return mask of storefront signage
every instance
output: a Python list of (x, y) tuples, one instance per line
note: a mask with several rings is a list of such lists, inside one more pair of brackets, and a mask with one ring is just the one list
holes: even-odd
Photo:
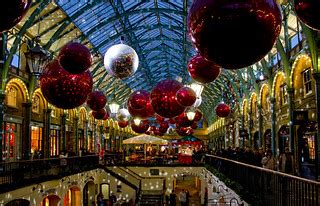
[(293, 111), (293, 125), (301, 125), (307, 122), (308, 120), (308, 111)]

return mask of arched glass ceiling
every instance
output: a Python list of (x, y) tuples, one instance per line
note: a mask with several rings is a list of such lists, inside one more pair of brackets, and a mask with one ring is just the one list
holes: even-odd
[[(191, 82), (186, 67), (188, 59), (195, 54), (187, 34), (187, 12), (192, 2), (191, 0), (154, 1), (86, 0), (34, 0), (33, 5), (26, 16), (9, 35), (9, 48), (16, 38), (15, 33), (24, 27), (28, 28), (26, 34), (31, 39), (40, 36), (41, 45), (56, 55), (64, 44), (72, 40), (77, 39), (91, 49), (94, 56), (94, 63), (90, 70), (94, 78), (95, 87), (100, 89), (110, 96), (115, 95), (118, 102), (124, 104), (128, 96), (132, 91), (140, 89), (151, 90), (155, 84), (161, 80), (169, 78), (174, 79), (181, 77), (184, 84)], [(209, 121), (215, 118), (214, 108), (219, 101), (229, 99), (239, 104), (243, 95), (249, 96), (248, 91), (255, 87), (255, 76), (257, 72), (272, 73), (274, 69), (267, 70), (280, 62), (280, 57), (275, 46), (266, 57), (264, 62), (260, 62), (249, 68), (233, 71), (223, 70), (219, 78), (215, 81), (206, 85), (202, 93), (203, 101), (200, 108), (205, 114)], [(122, 80), (115, 79), (106, 73), (103, 64), (103, 56), (109, 47), (120, 42), (120, 36), (125, 36), (126, 44), (131, 46), (137, 51), (140, 61), (139, 69), (132, 77)], [(288, 21), (287, 28), (288, 36), (285, 35), (283, 25), (280, 38), (281, 43), (288, 42), (293, 49), (302, 35), (297, 36), (297, 31), (301, 30), (296, 17), (286, 4), (282, 8)], [(40, 3), (46, 5), (42, 10), (38, 11)], [(34, 21), (30, 20), (29, 16), (34, 16)]]
[[(174, 3), (161, 1), (149, 1), (145, 2), (135, 1), (119, 1), (56, 1), (68, 16), (72, 16), (73, 23), (82, 31), (82, 38), (87, 38), (93, 46), (96, 52), (103, 56), (110, 46), (120, 43), (120, 37), (124, 35), (126, 43), (135, 49), (139, 55), (140, 63), (138, 71), (130, 78), (122, 80), (124, 84), (128, 85), (132, 90), (141, 89), (151, 90), (156, 83), (163, 79), (182, 77), (184, 82), (189, 80), (188, 74), (186, 68), (187, 61), (195, 52), (190, 43), (186, 34), (187, 8), (191, 5), (191, 1), (175, 1)], [(101, 81), (96, 87), (104, 89)], [(104, 74), (103, 78), (108, 78)]]

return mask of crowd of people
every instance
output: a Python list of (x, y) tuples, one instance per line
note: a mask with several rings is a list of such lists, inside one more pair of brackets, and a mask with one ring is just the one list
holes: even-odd
[(272, 151), (268, 149), (266, 152), (263, 148), (255, 149), (251, 150), (250, 148), (244, 148), (246, 149), (238, 148), (240, 147), (234, 148), (229, 147), (226, 149), (221, 149), (214, 152), (215, 155), (223, 157), (241, 162), (265, 168), (267, 169), (276, 170), (289, 174), (294, 174), (293, 159), (293, 155), (289, 150), (289, 148), (285, 148), (284, 152), (279, 155), (275, 157), (272, 155)]

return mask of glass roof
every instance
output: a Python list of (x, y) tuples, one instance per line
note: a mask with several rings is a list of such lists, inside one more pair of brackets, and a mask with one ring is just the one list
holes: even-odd
[(151, 90), (156, 83), (163, 79), (182, 77), (184, 82), (189, 81), (189, 76), (186, 69), (187, 60), (196, 53), (186, 35), (186, 24), (187, 8), (191, 5), (191, 1), (169, 1), (165, 2), (156, 0), (148, 2), (136, 1), (67, 1), (62, 0), (57, 2), (67, 15), (72, 17), (74, 23), (93, 46), (96, 52), (103, 56), (109, 47), (119, 43), (122, 35), (125, 39), (125, 43), (134, 48), (138, 54), (140, 62), (139, 67), (135, 75), (122, 81), (133, 90), (142, 89)]
[[(91, 49), (94, 57), (94, 63), (90, 69), (94, 79), (95, 88), (102, 90), (112, 99), (113, 95), (120, 104), (125, 104), (130, 93), (139, 89), (151, 90), (158, 82), (164, 79), (182, 79), (183, 85), (192, 82), (187, 71), (187, 62), (195, 53), (187, 33), (187, 18), (188, 8), (192, 5), (192, 0), (140, 1), (98, 0), (59, 0), (51, 1), (33, 0), (34, 2), (26, 17), (15, 28), (20, 29), (31, 22), (26, 32), (31, 39), (39, 36), (41, 45), (56, 56), (62, 46), (68, 42), (77, 39)], [(248, 68), (237, 70), (223, 70), (219, 78), (210, 84), (205, 85), (202, 95), (203, 100), (200, 108), (209, 119), (214, 119), (215, 114), (214, 108), (222, 99), (237, 103), (231, 106), (239, 105), (243, 95), (249, 96), (248, 92), (255, 86), (255, 75), (259, 72), (274, 72), (281, 58), (275, 45), (270, 53), (263, 60)], [(108, 75), (103, 64), (104, 55), (108, 48), (119, 43), (122, 35), (125, 39), (125, 43), (135, 49), (139, 57), (140, 62), (138, 70), (132, 77), (120, 80)], [(298, 44), (298, 39), (302, 37), (297, 32), (302, 30), (296, 17), (286, 3), (282, 8), (288, 20), (288, 40), (291, 44), (291, 48)], [(284, 26), (279, 37), (281, 43), (285, 43)], [(17, 35), (10, 35), (9, 40), (9, 49), (15, 40)]]

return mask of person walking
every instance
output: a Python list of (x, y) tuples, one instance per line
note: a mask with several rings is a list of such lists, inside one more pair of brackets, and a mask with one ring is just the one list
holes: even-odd
[(176, 206), (176, 195), (173, 189), (170, 195), (169, 202), (170, 200), (170, 206)]
[(189, 191), (187, 189), (186, 191), (186, 205), (189, 206), (189, 204), (190, 196), (191, 196)]
[(183, 190), (179, 193), (179, 197), (180, 205), (182, 206), (186, 206), (187, 196), (186, 198), (186, 193), (184, 189), (181, 189)]

